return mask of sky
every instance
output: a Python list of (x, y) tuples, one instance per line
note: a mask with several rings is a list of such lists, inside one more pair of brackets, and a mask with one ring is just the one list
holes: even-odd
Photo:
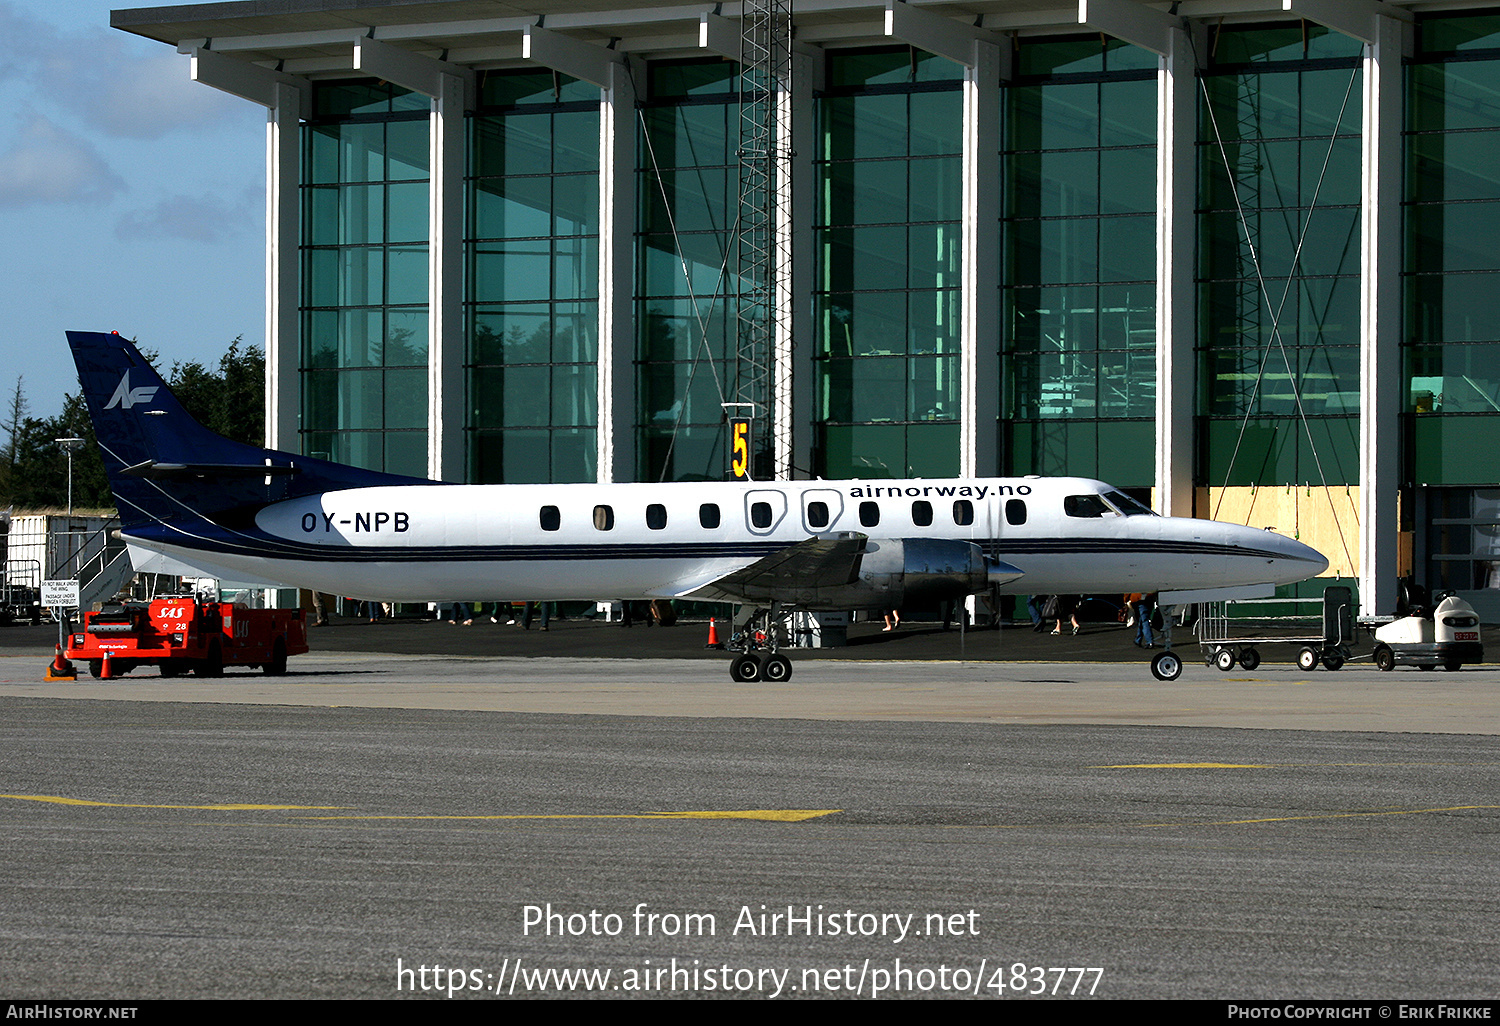
[(20, 375), (31, 417), (53, 416), (78, 384), (63, 332), (70, 330), (118, 331), (159, 352), (163, 367), (194, 360), (213, 365), (236, 336), (260, 346), (264, 337), (265, 108), (189, 80), (189, 59), (174, 48), (108, 27), (110, 9), (150, 5), (99, 0), (49, 0), (45, 3), (0, 0), (0, 341), (0, 398), (6, 411)]

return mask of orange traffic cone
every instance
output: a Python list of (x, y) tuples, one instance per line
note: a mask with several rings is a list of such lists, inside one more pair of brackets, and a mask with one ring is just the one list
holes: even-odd
[(100, 679), (108, 680), (113, 678), (112, 651), (105, 650), (102, 660), (102, 665), (100, 675)]
[(710, 622), (708, 638), (705, 648), (714, 649), (722, 649), (723, 647), (717, 636), (716, 623), (715, 619), (711, 617)]
[(55, 659), (48, 667), (45, 679), (49, 681), (59, 680), (76, 681), (76, 671), (71, 662), (64, 658), (61, 645), (57, 644)]

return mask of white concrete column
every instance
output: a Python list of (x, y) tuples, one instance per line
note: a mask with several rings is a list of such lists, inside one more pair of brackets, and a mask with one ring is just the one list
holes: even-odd
[(1361, 255), (1360, 554), (1360, 613), (1365, 616), (1394, 613), (1397, 597), (1398, 539), (1398, 467), (1401, 457), (1398, 418), (1402, 408), (1401, 329), (1402, 232), (1401, 225), (1403, 78), (1401, 60), (1410, 36), (1410, 26), (1393, 18), (1374, 17), (1373, 39), (1366, 44), (1363, 71)]
[(636, 93), (628, 66), (613, 59), (602, 68), (599, 201), (598, 389), (597, 476), (600, 483), (631, 481), (636, 477), (633, 284), (633, 260), (637, 134)]
[(267, 447), (300, 453), (301, 394), (299, 309), (300, 291), (299, 211), (300, 207), (300, 127), (301, 89), (277, 82), (270, 87), (275, 102), (268, 108), (266, 162), (266, 209), (265, 434)]
[(433, 479), (460, 482), (466, 480), (465, 435), (467, 408), (464, 363), (466, 349), (463, 305), (464, 183), (466, 143), (464, 80), (456, 75), (438, 75), (430, 120), (429, 254), (429, 317), (428, 474)]
[(999, 122), (1001, 50), (995, 43), (975, 41), (970, 44), (972, 57), (965, 67), (963, 105), (960, 369), (960, 476), (991, 476), (999, 470), (997, 428), (1000, 409), (999, 355), (1000, 321), (999, 283), (1000, 277), (999, 215), (1000, 211)]
[(1194, 51), (1187, 31), (1175, 27), (1165, 33), (1166, 44), (1160, 56), (1157, 96), (1157, 216), (1156, 313), (1157, 377), (1155, 471), (1156, 509), (1165, 516), (1194, 515), (1193, 458), (1195, 448), (1196, 360), (1195, 244), (1197, 84)]

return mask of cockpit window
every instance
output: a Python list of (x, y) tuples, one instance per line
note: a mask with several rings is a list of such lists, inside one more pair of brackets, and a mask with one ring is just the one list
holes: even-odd
[(1144, 515), (1157, 515), (1149, 507), (1142, 503), (1121, 492), (1113, 490), (1105, 494), (1105, 498), (1121, 513), (1127, 516)]
[(1064, 511), (1067, 516), (1078, 518), (1101, 518), (1107, 514), (1113, 514), (1114, 510), (1109, 507), (1100, 496), (1092, 494), (1066, 496), (1064, 500)]

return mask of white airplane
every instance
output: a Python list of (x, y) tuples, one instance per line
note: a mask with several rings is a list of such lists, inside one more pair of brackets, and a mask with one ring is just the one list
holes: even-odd
[[(134, 345), (117, 334), (67, 333), (135, 568), (140, 572), (185, 573), (390, 601), (584, 600), (673, 598), (740, 603), (753, 609), (730, 672), (736, 680), (787, 680), (793, 672), (770, 627), (782, 610), (886, 609), (988, 593), (1163, 593), (1162, 598), (1293, 583), (1322, 573), (1328, 561), (1310, 547), (1272, 532), (1205, 520), (1162, 517), (1103, 482), (1077, 478), (528, 485), (459, 485), (374, 472), (229, 441), (194, 422)], [(1153, 673), (1165, 680), (1180, 674), (1180, 659), (1166, 651), (1153, 660)], [(756, 635), (769, 639), (764, 651), (754, 651)]]

